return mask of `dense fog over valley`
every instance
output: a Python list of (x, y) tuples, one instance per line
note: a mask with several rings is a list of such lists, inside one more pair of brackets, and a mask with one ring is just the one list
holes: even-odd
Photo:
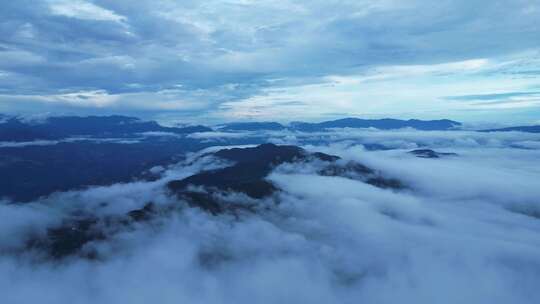
[[(355, 303), (362, 301), (377, 303), (413, 302), (418, 303), (534, 303), (540, 300), (536, 291), (540, 278), (540, 167), (540, 135), (533, 133), (503, 132), (334, 129), (320, 132), (278, 131), (224, 131), (187, 134), (205, 143), (206, 147), (186, 154), (182, 159), (151, 168), (155, 178), (55, 193), (23, 204), (6, 198), (0, 206), (0, 288), (6, 303), (83, 303), (150, 302), (227, 303), (231, 300), (242, 303), (291, 303), (302, 301), (317, 303)], [(245, 142), (231, 145), (230, 141), (240, 138)], [(227, 168), (235, 168), (231, 177)], [(234, 175), (243, 175), (239, 182)]]

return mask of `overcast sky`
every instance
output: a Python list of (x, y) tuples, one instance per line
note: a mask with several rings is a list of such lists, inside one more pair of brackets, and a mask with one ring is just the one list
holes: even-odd
[(345, 116), (415, 118), (449, 118), (469, 122), (540, 123), (540, 0), (348, 0), (278, 1), (274, 0), (180, 1), (154, 0), (19, 0), (0, 2), (0, 112), (12, 113), (87, 114), (121, 113), (165, 120), (170, 119), (204, 122), (230, 120), (323, 120)]

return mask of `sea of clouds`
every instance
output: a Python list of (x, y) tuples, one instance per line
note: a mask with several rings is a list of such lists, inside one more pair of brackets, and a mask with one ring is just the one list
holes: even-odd
[[(211, 157), (200, 157), (204, 152), (191, 155), (183, 162), (164, 168), (154, 168), (162, 177), (157, 181), (128, 183), (60, 193), (26, 204), (4, 201), (0, 205), (0, 292), (3, 303), (394, 303), (540, 303), (540, 259), (540, 135), (515, 132), (503, 133), (486, 133), (463, 131), (442, 132), (353, 130), (336, 130), (322, 133), (272, 132), (248, 136), (267, 137), (273, 143), (300, 145), (309, 151), (319, 151), (362, 163), (381, 172), (385, 176), (400, 179), (407, 188), (400, 190), (383, 190), (353, 179), (316, 175), (319, 163), (285, 164), (275, 169), (267, 178), (280, 188), (277, 204), (271, 199), (258, 201), (255, 212), (213, 215), (179, 201), (168, 193), (165, 186), (167, 182), (228, 164)], [(85, 245), (100, 252), (100, 259), (90, 260), (75, 256), (57, 260), (43, 258), (38, 251), (22, 250), (26, 236), (43, 234), (77, 211), (101, 217), (120, 215), (143, 206), (151, 201), (160, 206), (177, 206), (175, 211), (153, 219), (111, 231), (105, 240)], [(417, 148), (427, 148), (459, 155), (432, 159), (418, 158), (406, 152)], [(220, 143), (220, 136), (239, 136), (218, 133), (195, 135)], [(386, 150), (372, 150), (365, 147), (375, 144), (385, 146)]]

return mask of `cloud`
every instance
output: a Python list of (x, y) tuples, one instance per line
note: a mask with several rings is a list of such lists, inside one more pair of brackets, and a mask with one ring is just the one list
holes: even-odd
[(86, 20), (113, 21), (118, 22), (122, 22), (126, 21), (126, 17), (117, 15), (112, 11), (105, 9), (90, 2), (82, 1), (77, 1), (53, 0), (49, 2), (49, 7), (52, 14), (57, 15)]
[[(182, 116), (211, 117), (216, 120), (258, 117), (265, 112), (280, 118), (284, 112), (295, 116), (306, 113), (313, 118), (340, 112), (362, 115), (405, 115), (409, 112), (425, 117), (450, 113), (469, 117), (456, 105), (438, 100), (446, 96), (488, 94), (504, 91), (520, 91), (539, 82), (534, 73), (538, 68), (538, 9), (528, 1), (502, 1), (499, 5), (487, 8), (482, 1), (453, 1), (434, 4), (422, 0), (405, 1), (282, 1), (278, 4), (268, 1), (211, 1), (203, 3), (192, 1), (145, 0), (134, 3), (122, 0), (74, 1), (24, 1), (1, 3), (0, 82), (2, 86), (2, 111), (28, 112), (41, 110), (86, 112), (86, 107), (59, 107), (46, 101), (66, 95), (93, 92), (139, 100), (133, 103), (125, 101), (123, 111), (140, 111), (151, 117), (166, 113)], [(118, 105), (114, 102), (96, 103), (86, 102), (86, 106), (105, 113)], [(180, 85), (183, 91), (172, 102), (162, 92), (177, 89)], [(20, 102), (20, 96), (35, 100), (39, 106)], [(503, 109), (485, 108), (488, 113), (510, 113)], [(537, 105), (528, 105), (528, 109), (536, 109)]]
[[(495, 60), (480, 59), (421, 65), (391, 65), (367, 68), (355, 73), (330, 75), (306, 83), (292, 84), (278, 82), (245, 99), (223, 102), (215, 112), (229, 119), (267, 120), (285, 117), (289, 120), (316, 119), (322, 115), (332, 118), (347, 116), (355, 116), (381, 118), (390, 116), (403, 118), (424, 117), (435, 119), (443, 117), (459, 120), (479, 121), (475, 113), (466, 111), (485, 109), (488, 115), (498, 115), (498, 121), (515, 120), (516, 114), (510, 119), (509, 113), (514, 109), (525, 108), (534, 111), (538, 106), (534, 95), (526, 96), (522, 94), (510, 96), (505, 100), (495, 104), (481, 103), (459, 103), (449, 102), (456, 99), (449, 96), (458, 92), (471, 94), (462, 96), (477, 97), (487, 92), (518, 92), (538, 82), (537, 78), (513, 78), (501, 84), (500, 79), (505, 77), (507, 71), (520, 68), (525, 63), (507, 58), (500, 58)], [(496, 93), (485, 94), (496, 97)], [(502, 110), (489, 112), (489, 109)]]
[(537, 107), (540, 103), (540, 93), (533, 91), (531, 92), (512, 92), (504, 93), (484, 94), (472, 95), (450, 96), (444, 98), (448, 100), (455, 101), (469, 102), (471, 107), (493, 109), (503, 109), (526, 108), (532, 108)]
[[(180, 89), (172, 89), (149, 93), (126, 93), (112, 94), (104, 90), (79, 91), (75, 92), (50, 95), (4, 95), (0, 94), (0, 109), (14, 110), (23, 113), (26, 108), (42, 109), (44, 111), (64, 113), (102, 113), (139, 114), (146, 117), (149, 113), (173, 111), (199, 111), (208, 107), (212, 100), (210, 100), (215, 93), (202, 91), (198, 92), (192, 92)], [(149, 100), (155, 100), (155, 102), (148, 103)]]
[(450, 100), (463, 101), (482, 101), (503, 100), (508, 99), (514, 97), (523, 97), (535, 96), (540, 94), (540, 92), (511, 92), (507, 93), (487, 94), (476, 95), (472, 95), (450, 96), (446, 98)]
[(259, 132), (261, 138), (267, 137), (269, 141), (284, 144), (300, 145), (309, 147), (313, 146), (318, 149), (331, 143), (339, 148), (335, 151), (327, 150), (330, 154), (337, 153), (350, 146), (358, 146), (362, 145), (368, 149), (382, 150), (403, 149), (414, 149), (420, 147), (426, 147), (436, 149), (450, 149), (458, 151), (462, 149), (477, 149), (518, 147), (523, 142), (531, 143), (540, 141), (540, 136), (534, 133), (512, 132), (487, 133), (470, 130), (450, 131), (419, 131), (412, 129), (389, 130), (338, 128), (320, 132), (301, 132), (288, 130)]
[[(293, 303), (307, 301), (312, 303), (403, 302), (430, 303), (475, 303), (488, 301), (495, 303), (536, 303), (539, 299), (535, 292), (540, 281), (538, 198), (540, 194), (536, 182), (540, 176), (536, 164), (540, 150), (511, 148), (517, 142), (540, 142), (538, 135), (521, 133), (425, 132), (406, 130), (391, 132), (336, 130), (331, 137), (321, 138), (322, 134), (297, 134), (296, 140), (319, 140), (317, 145), (305, 145), (309, 150), (337, 154), (348, 160), (359, 161), (405, 183), (409, 189), (397, 191), (383, 190), (352, 179), (315, 175), (320, 164), (316, 162), (277, 168), (268, 178), (283, 190), (277, 195), (278, 205), (270, 200), (257, 201), (259, 207), (252, 213), (211, 215), (168, 196), (164, 188), (165, 182), (228, 165), (204, 154), (221, 148), (215, 147), (189, 155), (185, 161), (161, 171), (162, 179), (152, 182), (136, 182), (62, 193), (25, 205), (2, 203), (0, 217), (2, 236), (0, 244), (0, 290), (7, 302), (108, 303), (127, 301), (134, 303), (158, 302), (221, 303), (233, 300), (238, 303)], [(29, 252), (21, 254), (17, 252), (25, 235), (43, 233), (63, 220), (82, 214), (91, 214), (111, 223), (129, 211), (144, 206), (150, 200), (168, 211), (147, 222), (108, 228), (106, 240), (86, 244), (100, 253), (102, 259), (94, 261), (74, 257), (59, 261), (38, 260)], [(435, 159), (420, 159), (408, 154), (408, 148), (367, 152), (357, 139), (366, 139), (378, 142), (400, 141), (404, 144), (457, 151), (458, 157)]]

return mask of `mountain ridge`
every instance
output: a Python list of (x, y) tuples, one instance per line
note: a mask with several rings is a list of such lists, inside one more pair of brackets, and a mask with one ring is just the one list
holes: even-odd
[(540, 133), (540, 125), (531, 125), (529, 126), (518, 126), (503, 128), (493, 129), (481, 130), (481, 132), (511, 132), (513, 131), (531, 133)]
[(364, 119), (351, 117), (349, 118), (345, 118), (317, 123), (310, 123), (298, 122), (293, 124), (291, 128), (302, 131), (318, 131), (333, 128), (374, 128), (384, 130), (389, 130), (407, 128), (413, 128), (419, 130), (429, 131), (436, 130), (451, 130), (462, 126), (462, 123), (448, 119), (432, 120), (424, 120), (414, 119), (404, 120), (387, 118), (381, 119)]
[(0, 141), (13, 141), (18, 142), (22, 141), (43, 140), (55, 140), (78, 136), (105, 137), (118, 137), (133, 136), (140, 133), (151, 132), (164, 132), (178, 134), (187, 134), (201, 132), (212, 131), (211, 128), (203, 126), (171, 127), (166, 127), (161, 125), (155, 121), (145, 121), (135, 117), (115, 115), (109, 116), (52, 116), (40, 121), (26, 121), (16, 117), (6, 118), (0, 124)]

